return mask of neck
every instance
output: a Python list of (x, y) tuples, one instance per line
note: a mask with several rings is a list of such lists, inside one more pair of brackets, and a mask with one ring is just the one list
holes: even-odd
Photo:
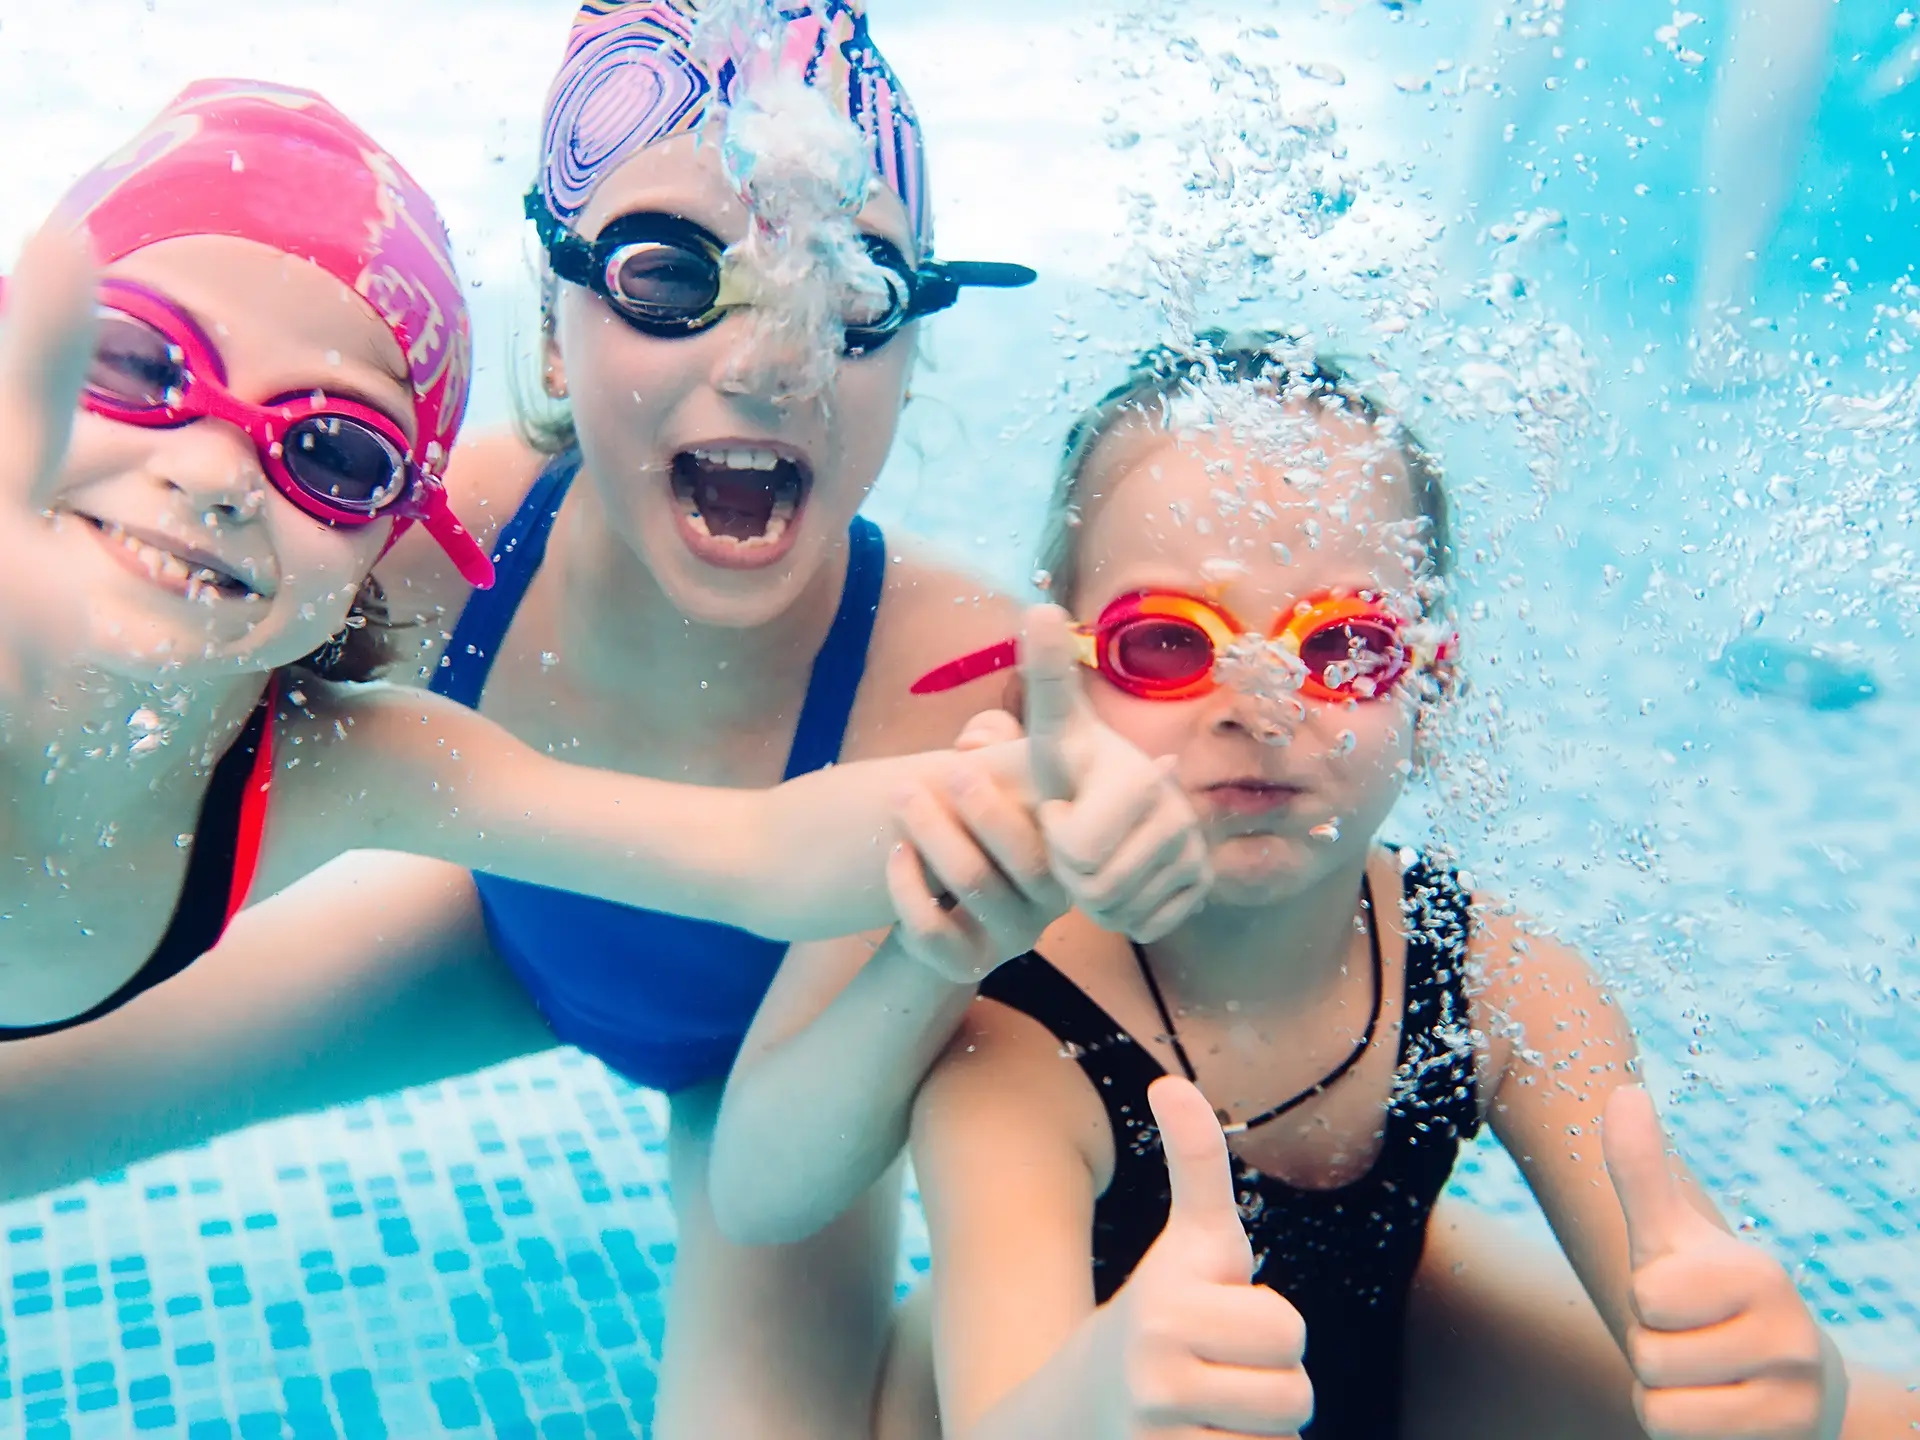
[(796, 602), (764, 623), (744, 626), (715, 625), (689, 619), (674, 603), (645, 564), (609, 524), (596, 488), (589, 482), (574, 486), (578, 502), (569, 505), (556, 527), (549, 564), (557, 567), (564, 598), (559, 624), (565, 645), (611, 686), (656, 698), (656, 708), (678, 708), (677, 696), (692, 696), (706, 703), (687, 706), (689, 713), (710, 718), (715, 706), (759, 711), (806, 679), (834, 618), (847, 567), (847, 546), (842, 536)]
[[(1364, 850), (1298, 895), (1258, 907), (1211, 904), (1168, 937), (1145, 948), (1159, 983), (1188, 1008), (1217, 1009), (1230, 1003), (1255, 1009), (1294, 1001), (1340, 981), (1357, 941), (1366, 944), (1355, 925), (1366, 925), (1360, 897), (1369, 854)], [(1387, 923), (1378, 913), (1370, 919), (1377, 928)]]

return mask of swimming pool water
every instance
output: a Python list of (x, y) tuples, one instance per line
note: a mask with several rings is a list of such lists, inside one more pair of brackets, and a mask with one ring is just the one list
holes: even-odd
[[(1920, 703), (1906, 666), (1911, 603), (1871, 578), (1907, 522), (1889, 501), (1861, 558), (1770, 588), (1818, 533), (1819, 506), (1859, 467), (1855, 436), (1821, 419), (1819, 394), (1880, 394), (1914, 375), (1869, 336), (1912, 209), (1871, 227), (1819, 198), (1839, 185), (1866, 214), (1876, 173), (1910, 164), (1916, 106), (1853, 129), (1837, 83), (1774, 274), (1820, 362), (1783, 387), (1724, 400), (1685, 395), (1678, 332), (1697, 197), (1682, 134), (1698, 127), (1707, 83), (1626, 22), (1567, 42), (1594, 60), (1582, 97), (1557, 101), (1570, 132), (1539, 148), (1543, 189), (1506, 198), (1568, 215), (1566, 238), (1528, 253), (1531, 302), (1573, 324), (1598, 376), (1600, 417), (1544, 493), (1498, 447), (1447, 434), (1477, 540), (1514, 521), (1492, 557), (1469, 567), (1473, 673), (1504, 705), (1503, 802), (1491, 820), (1455, 827), (1478, 877), (1579, 937), (1626, 994), (1680, 1145), (1723, 1205), (1788, 1262), (1849, 1353), (1891, 1364), (1920, 1353), (1920, 956)], [(484, 1074), (236, 1136), (0, 1212), (0, 1436), (620, 1436), (644, 1433), (674, 1238), (664, 1188), (663, 1106), (577, 1055), (560, 1052)], [(985, 298), (940, 321), (896, 457), (872, 506), (884, 523), (935, 536), (1001, 580), (1024, 581), (1050, 457), (1073, 395), (1113, 372), (1152, 315), (1098, 290), (1129, 226), (1123, 183), (1178, 201), (1152, 146), (1117, 142), (1114, 96), (1095, 78), (1114, 56), (1083, 5), (1029, 3), (1011, 34), (974, 6), (877, 0), (873, 10), (932, 130), (943, 254), (1046, 261), (1050, 278), (1029, 296)], [(250, 72), (319, 87), (385, 139), (444, 202), (477, 288), (483, 420), (504, 413), (510, 335), (531, 314), (515, 198), (529, 172), (539, 99), (573, 6), (560, 0), (383, 6), (371, 0), (309, 0), (297, 25), (219, 0), (79, 0), (4, 18), (0, 79), (8, 119), (61, 118), (0, 157), (0, 227), (23, 234), (62, 186), (194, 74)], [(1339, 66), (1348, 83), (1300, 93), (1329, 101), (1359, 162), (1405, 154), (1407, 206), (1438, 169), (1428, 128), (1472, 27), (1457, 13), (1394, 23), (1376, 6), (1269, 9), (1301, 55)], [(1735, 689), (1713, 663), (1760, 597), (1770, 612), (1759, 633), (1857, 643), (1882, 687), (1872, 705), (1827, 715)], [(1455, 1177), (1461, 1192), (1527, 1226), (1541, 1223), (1510, 1162), (1482, 1141)], [(1671, 123), (1625, 159), (1626, 98), (1654, 101)], [(1822, 254), (1866, 256), (1851, 304), (1806, 263)], [(1383, 248), (1405, 245), (1405, 209), (1381, 203)], [(911, 1222), (902, 1282), (925, 1261)], [(1794, 479), (1790, 499), (1765, 499), (1775, 474)], [(1710, 51), (1726, 13), (1702, 6)], [(1311, 284), (1296, 310), (1320, 318)]]

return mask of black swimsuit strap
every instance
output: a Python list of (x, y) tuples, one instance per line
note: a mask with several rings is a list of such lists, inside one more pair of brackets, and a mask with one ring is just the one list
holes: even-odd
[(209, 778), (203, 798), (182, 887), (168, 927), (146, 963), (124, 985), (86, 1012), (62, 1021), (31, 1027), (0, 1027), (0, 1042), (51, 1034), (84, 1025), (118, 1010), (142, 993), (178, 975), (217, 943), (225, 929), (239, 850), (243, 804), (256, 757), (272, 715), (272, 699), (278, 687), (270, 687), (239, 736), (219, 760)]
[(1085, 992), (1037, 952), (1029, 952), (995, 969), (980, 986), (979, 994), (1028, 1016), (1054, 1034), (1102, 1094), (1113, 1088), (1140, 1093), (1166, 1073), (1158, 1061)]

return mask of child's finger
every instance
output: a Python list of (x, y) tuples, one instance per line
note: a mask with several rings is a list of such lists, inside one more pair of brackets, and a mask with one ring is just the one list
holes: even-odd
[(953, 803), (968, 832), (1011, 885), (1034, 905), (1056, 906), (1062, 914), (1068, 907), (1063, 891), (1054, 878), (1046, 841), (1031, 813), (1008, 797), (999, 786), (975, 772), (956, 773), (948, 787)]
[(1770, 1286), (1791, 1286), (1777, 1264), (1761, 1250), (1716, 1233), (1719, 1244), (1698, 1245), (1668, 1253), (1633, 1271), (1630, 1282), (1630, 1296), (1636, 1316), (1650, 1329), (1672, 1332), (1694, 1331), (1728, 1322), (1747, 1311)]
[(1103, 922), (1103, 927), (1124, 934), (1131, 939), (1144, 943), (1162, 938), (1171, 928), (1159, 928), (1156, 923), (1178, 897), (1182, 899), (1181, 911), (1186, 915), (1194, 913), (1203, 899), (1211, 877), (1205, 854), (1195, 856), (1188, 852), (1194, 847), (1182, 847), (1183, 853), (1151, 875), (1135, 890), (1126, 896), (1114, 907), (1109, 922)]
[(1075, 901), (1090, 914), (1111, 919), (1125, 929), (1133, 920), (1150, 913), (1171, 894), (1194, 879), (1189, 818), (1174, 807), (1162, 806), (1133, 829), (1098, 872), (1075, 882)]
[(1151, 818), (1167, 798), (1163, 785), (1150, 775), (1135, 774), (1122, 783), (1089, 785), (1075, 800), (1046, 800), (1036, 810), (1055, 861), (1069, 871), (1092, 877), (1105, 869), (1140, 826)]
[(1128, 934), (1142, 944), (1150, 944), (1173, 932), (1203, 908), (1210, 892), (1212, 877), (1208, 871), (1198, 880), (1180, 891), (1167, 901), (1147, 920), (1135, 926)]
[(1173, 1429), (1174, 1436), (1194, 1435), (1202, 1440), (1218, 1440), (1222, 1437), (1296, 1437), (1313, 1418), (1312, 1384), (1303, 1368), (1244, 1368), (1220, 1365), (1201, 1366), (1186, 1393), (1169, 1405), (1143, 1405), (1139, 1416), (1157, 1440), (1170, 1434), (1163, 1425), (1199, 1422), (1199, 1430)]
[[(977, 927), (985, 932), (982, 943), (991, 938), (994, 948), (1003, 948), (1003, 943), (1016, 945), (1009, 954), (993, 957), (1005, 960), (1029, 947), (1038, 934), (1028, 899), (1013, 883), (966, 825), (931, 794), (921, 789), (902, 806), (898, 817), (902, 832), (919, 853), (922, 863)], [(1050, 871), (1046, 880), (1037, 882), (1044, 890), (1051, 880)], [(1011, 847), (1016, 843), (1002, 836), (1002, 841)]]
[(956, 739), (953, 748), (962, 752), (987, 748), (997, 744), (1014, 742), (1023, 739), (1025, 733), (1019, 719), (1004, 710), (989, 710), (973, 716)]
[(1783, 1417), (1801, 1408), (1789, 1386), (1768, 1377), (1720, 1386), (1667, 1389), (1635, 1389), (1635, 1403), (1644, 1429), (1653, 1440), (1677, 1440), (1681, 1437), (1713, 1437), (1812, 1433), (1811, 1429), (1796, 1431), (1780, 1423)]
[(1609, 1096), (1602, 1122), (1602, 1144), (1607, 1170), (1623, 1210), (1629, 1235), (1631, 1262), (1636, 1271), (1681, 1247), (1687, 1232), (1685, 1222), (1691, 1212), (1669, 1169), (1665, 1139), (1653, 1105), (1643, 1086), (1620, 1086)]
[(1181, 1334), (1195, 1356), (1213, 1365), (1285, 1370), (1302, 1364), (1309, 1338), (1303, 1317), (1283, 1296), (1266, 1286), (1213, 1286), (1203, 1295), (1200, 1305), (1182, 1317)]
[(58, 479), (82, 385), (92, 357), (97, 273), (86, 234), (51, 221), (28, 241), (5, 288), (0, 315), (0, 487), (36, 512), (44, 508)]
[(968, 917), (953, 909), (935, 894), (919, 858), (911, 845), (901, 844), (889, 856), (885, 872), (888, 892), (910, 954), (948, 979), (967, 982), (979, 979), (978, 950)]
[(1067, 614), (1055, 606), (1034, 606), (1028, 611), (1020, 649), (1020, 676), (1024, 691), (1026, 730), (1032, 744), (1033, 781), (1036, 793), (1043, 799), (1068, 799), (1075, 792), (1065, 753), (1067, 729), (1081, 701), (1074, 637)]
[(1179, 1254), (1200, 1266), (1195, 1278), (1218, 1284), (1248, 1284), (1253, 1272), (1251, 1251), (1240, 1220), (1227, 1144), (1218, 1120), (1202, 1094), (1190, 1081), (1170, 1076), (1153, 1081), (1148, 1096), (1163, 1147), (1171, 1192), (1171, 1205), (1160, 1243), (1176, 1240)]
[[(1628, 1358), (1637, 1379), (1651, 1390), (1727, 1385), (1770, 1373), (1781, 1361), (1768, 1327), (1747, 1315), (1728, 1322), (1673, 1334), (1636, 1326), (1630, 1334)], [(1806, 1365), (1816, 1369), (1819, 1363), (1817, 1336), (1810, 1333)]]

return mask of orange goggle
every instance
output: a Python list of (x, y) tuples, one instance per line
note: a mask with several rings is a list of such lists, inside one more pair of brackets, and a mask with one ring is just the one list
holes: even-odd
[[(1076, 626), (1080, 661), (1123, 692), (1150, 700), (1181, 700), (1205, 694), (1216, 688), (1216, 667), (1238, 640), (1250, 634), (1222, 606), (1184, 594), (1141, 590), (1110, 603), (1092, 626)], [(1269, 638), (1300, 665), (1299, 693), (1321, 701), (1355, 701), (1384, 697), (1410, 669), (1451, 659), (1453, 640), (1427, 651), (1408, 642), (1406, 621), (1370, 595), (1333, 593), (1301, 601), (1284, 614)], [(912, 694), (940, 693), (1016, 664), (1018, 642), (1009, 640), (943, 664), (912, 684)]]

